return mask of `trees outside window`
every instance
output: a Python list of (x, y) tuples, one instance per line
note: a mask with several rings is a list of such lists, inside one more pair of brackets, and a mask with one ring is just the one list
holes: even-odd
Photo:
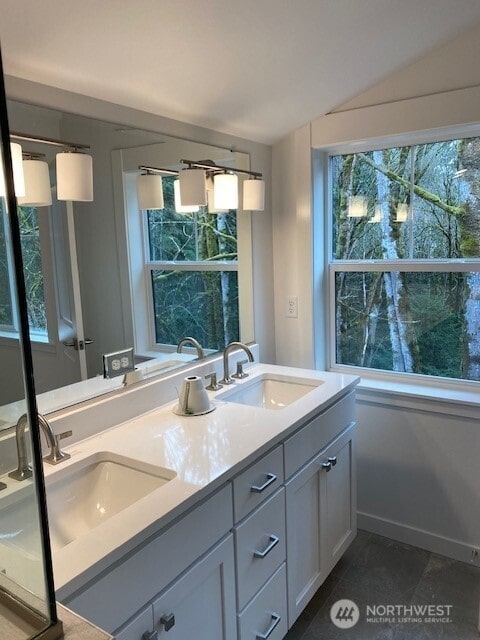
[(236, 211), (211, 215), (203, 206), (198, 213), (182, 214), (175, 212), (173, 192), (173, 178), (163, 178), (165, 209), (148, 211), (145, 218), (146, 241), (148, 258), (145, 265), (151, 286), (154, 321), (155, 343), (175, 346), (184, 335), (194, 336), (206, 349), (220, 350), (229, 342), (239, 339), (238, 271)]
[(330, 157), (332, 234), (330, 270), (334, 292), (335, 364), (406, 373), (474, 381), (480, 381), (480, 138), (466, 138), (411, 146), (396, 147)]
[[(26, 289), (28, 317), (31, 334), (47, 337), (47, 326), (44, 284), (44, 275), (42, 267), (40, 237), (37, 208), (33, 207), (18, 207), (17, 212), (18, 213), (24, 268), (24, 276)], [(13, 265), (9, 263), (7, 247), (9, 240), (7, 221), (2, 198), (0, 214), (0, 326), (3, 332), (18, 332), (17, 320), (13, 310), (15, 306), (12, 302), (13, 290)]]

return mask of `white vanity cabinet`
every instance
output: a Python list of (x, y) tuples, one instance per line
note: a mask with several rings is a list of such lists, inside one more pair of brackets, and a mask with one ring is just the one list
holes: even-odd
[(286, 438), (277, 440), (274, 447), (232, 476), (214, 493), (94, 579), (63, 603), (115, 636), (117, 640), (190, 640), (281, 640), (356, 535), (356, 500), (354, 446), (354, 395), (352, 391), (340, 398), (326, 410), (313, 414)]
[(316, 591), (324, 581), (338, 560), (356, 535), (356, 497), (354, 463), (354, 424), (350, 425), (330, 444), (316, 455), (286, 482), (286, 505), (288, 581), (288, 619), (290, 628)]

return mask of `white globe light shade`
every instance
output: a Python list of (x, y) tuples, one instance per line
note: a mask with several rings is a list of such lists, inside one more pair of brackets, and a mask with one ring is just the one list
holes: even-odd
[(199, 211), (199, 206), (187, 206), (183, 205), (181, 200), (180, 185), (178, 178), (177, 180), (174, 180), (174, 193), (175, 211), (178, 213), (194, 213)]
[(214, 208), (220, 210), (238, 209), (238, 177), (234, 174), (218, 174), (214, 176)]
[(69, 153), (65, 152), (57, 154), (56, 159), (57, 187), (57, 199), (63, 201), (80, 201), (89, 202), (93, 201), (93, 174), (92, 157), (86, 154), (74, 152)]
[(17, 198), (19, 204), (37, 207), (48, 206), (52, 205), (52, 198), (50, 182), (49, 169), (47, 162), (36, 160), (24, 160), (23, 164), (25, 184), (25, 195)]
[(179, 181), (182, 206), (204, 206), (207, 204), (206, 185), (206, 170), (190, 168), (182, 170), (179, 174)]
[(138, 205), (140, 210), (145, 210), (164, 209), (164, 202), (162, 178), (160, 175), (154, 174), (137, 175), (136, 181)]
[(265, 207), (265, 182), (260, 179), (246, 179), (243, 183), (243, 209), (247, 211), (263, 211)]

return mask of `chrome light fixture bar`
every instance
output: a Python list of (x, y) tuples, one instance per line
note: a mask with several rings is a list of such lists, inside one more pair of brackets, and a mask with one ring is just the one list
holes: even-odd
[[(91, 147), (89, 145), (22, 133), (14, 131), (10, 135), (12, 139), (29, 142), (34, 142), (63, 148), (67, 150), (56, 155), (57, 187), (57, 199), (67, 201), (83, 201), (88, 202), (93, 200), (93, 176), (92, 157), (83, 152)], [(30, 173), (39, 176), (43, 173), (42, 186), (37, 184), (33, 191), (33, 195), (25, 197), (22, 204), (30, 204), (38, 206), (44, 206), (50, 202), (44, 196), (40, 198), (38, 188), (46, 194), (45, 167), (35, 166), (30, 168)]]

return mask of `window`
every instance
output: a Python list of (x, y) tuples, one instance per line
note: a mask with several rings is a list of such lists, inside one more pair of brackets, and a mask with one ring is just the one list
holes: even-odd
[[(37, 210), (33, 207), (18, 207), (17, 211), (19, 222), (27, 299), (28, 317), (31, 335), (39, 338), (47, 336), (47, 326), (44, 287), (44, 278), (41, 261), (40, 237)], [(0, 328), (5, 334), (18, 332), (18, 324), (12, 297), (14, 293), (13, 281), (14, 273), (8, 250), (10, 241), (7, 217), (4, 208), (4, 200), (2, 199), (2, 209), (0, 217)]]
[(146, 255), (145, 267), (153, 314), (153, 342), (158, 345), (176, 345), (183, 336), (194, 336), (205, 348), (216, 350), (223, 348), (228, 342), (239, 339), (239, 309), (236, 211), (210, 215), (204, 207), (194, 214), (179, 214), (174, 211), (173, 178), (163, 178), (165, 206), (164, 210), (153, 210), (143, 214)]
[(330, 284), (333, 303), (331, 310), (332, 345), (332, 364), (403, 373), (475, 381), (480, 379), (480, 138), (467, 138), (330, 156), (330, 203), (331, 215)]

